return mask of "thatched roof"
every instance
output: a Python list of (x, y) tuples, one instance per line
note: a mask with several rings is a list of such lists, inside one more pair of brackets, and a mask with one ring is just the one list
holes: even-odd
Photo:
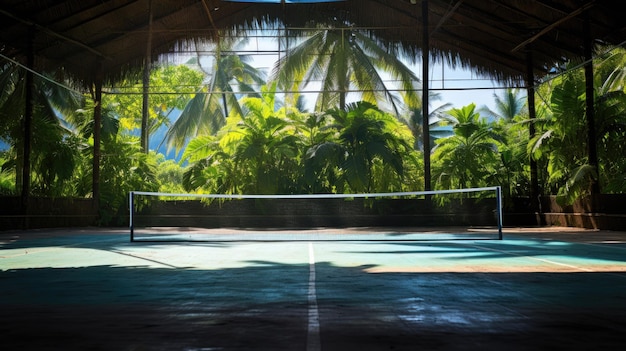
[[(198, 38), (211, 39), (216, 37), (218, 30), (235, 30), (249, 25), (269, 22), (291, 27), (304, 27), (316, 23), (343, 21), (357, 28), (366, 28), (386, 42), (401, 44), (404, 50), (420, 58), (423, 26), (422, 0), (351, 0), (313, 4), (259, 4), (212, 0), (0, 0), (0, 55), (25, 63), (31, 37), (36, 71), (62, 67), (76, 78), (88, 83), (93, 82), (99, 65), (106, 79), (113, 80), (127, 72), (141, 69), (146, 54), (149, 32), (152, 33), (151, 50), (153, 58), (181, 47), (179, 43)], [(516, 80), (525, 78), (528, 64), (528, 52), (532, 53), (532, 65), (535, 75), (540, 77), (546, 74), (548, 69), (564, 59), (583, 59), (587, 22), (589, 36), (595, 43), (618, 45), (626, 40), (624, 13), (614, 0), (428, 0), (428, 17), (431, 52), (438, 58), (456, 62), (499, 80)], [(152, 25), (150, 25), (149, 3), (152, 3)]]

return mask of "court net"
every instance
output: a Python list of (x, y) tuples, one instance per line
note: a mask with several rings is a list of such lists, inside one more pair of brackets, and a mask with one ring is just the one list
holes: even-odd
[(479, 188), (385, 193), (275, 195), (180, 194), (134, 191), (129, 194), (130, 214), (130, 241), (277, 241), (316, 240), (388, 240), (392, 241), (413, 240), (484, 239), (502, 239), (502, 203), (500, 186)]

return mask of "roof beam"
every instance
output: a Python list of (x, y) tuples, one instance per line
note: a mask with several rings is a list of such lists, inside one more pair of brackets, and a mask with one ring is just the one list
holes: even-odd
[[(493, 35), (496, 39), (508, 42), (512, 44), (518, 39), (519, 33), (510, 32), (514, 27), (500, 28), (499, 24), (506, 23), (506, 18), (496, 17), (489, 13), (485, 13), (484, 9), (474, 7), (466, 3), (460, 8), (465, 11), (458, 11), (449, 18), (481, 32), (485, 35)], [(557, 42), (552, 40), (548, 40), (544, 37), (545, 44), (541, 46), (550, 46), (558, 49), (565, 53), (562, 55), (569, 56), (576, 55), (577, 51), (576, 48), (563, 42)], [(497, 4), (502, 7), (526, 17), (531, 17), (536, 20), (545, 23), (545, 22), (529, 13), (521, 11), (521, 10), (502, 3)], [(463, 12), (479, 12), (484, 14), (480, 19), (476, 19)], [(513, 52), (503, 46), (503, 51), (509, 52)], [(433, 6), (430, 7), (432, 12)], [(458, 32), (457, 35), (462, 35)], [(560, 13), (566, 13), (562, 11)]]
[[(98, 39), (97, 41), (93, 41), (91, 44), (106, 52), (115, 50), (111, 48), (122, 43), (132, 41), (132, 38), (141, 35), (148, 35), (149, 32), (162, 34), (172, 32), (170, 29), (163, 29), (162, 21), (171, 16), (175, 16), (185, 12), (189, 7), (184, 7), (172, 12), (168, 12), (156, 15), (155, 13), (153, 29), (150, 31), (146, 23), (142, 23), (132, 27), (121, 28), (117, 31), (109, 31), (107, 35)], [(145, 56), (144, 52), (132, 54), (132, 50), (117, 50), (115, 61), (120, 62), (120, 57), (123, 60), (135, 61), (134, 60), (143, 62)], [(68, 52), (63, 54), (67, 57), (72, 57), (83, 54), (80, 51)], [(154, 42), (155, 47), (163, 43), (157, 39), (163, 39), (164, 35), (157, 35)], [(142, 3), (135, 1), (131, 4), (136, 8), (130, 9), (126, 8), (127, 11), (137, 11), (137, 7)], [(115, 12), (106, 11), (105, 16), (114, 16)], [(201, 6), (199, 2), (195, 2), (192, 6)], [(103, 17), (97, 17), (101, 21), (106, 19)], [(126, 55), (126, 53), (131, 53), (131, 56)], [(143, 7), (139, 13), (143, 12)], [(193, 11), (199, 11), (199, 8)], [(123, 47), (128, 49), (128, 46)]]
[(447, 21), (450, 16), (452, 16), (463, 2), (465, 0), (460, 0), (448, 11), (447, 11), (437, 24), (433, 30), (430, 33), (431, 37), (434, 32), (436, 32), (443, 24), (443, 23)]
[(133, 0), (131, 1), (127, 1), (123, 3), (111, 2), (102, 3), (96, 6), (93, 6), (74, 13), (70, 16), (60, 18), (54, 23), (54, 27), (63, 28), (67, 33), (81, 27), (106, 16), (111, 15), (115, 16), (117, 13), (122, 12), (128, 7), (137, 3), (137, 0)]
[(577, 16), (583, 12), (590, 8), (594, 5), (595, 0), (594, 0), (584, 5), (578, 9), (572, 12), (568, 15), (553, 23), (549, 25), (543, 29), (533, 36), (524, 41), (512, 49), (511, 52), (515, 52), (538, 39), (539, 38), (559, 25), (564, 22), (572, 18)]
[(104, 59), (112, 59), (99, 51), (81, 42), (72, 38), (66, 36), (34, 22), (22, 18), (0, 8), (0, 13), (22, 23), (28, 26), (31, 26), (40, 30), (48, 34), (56, 37), (80, 47), (89, 51)]
[(206, 0), (201, 0), (203, 7), (206, 13), (213, 28), (216, 32), (216, 33), (218, 32), (218, 28), (217, 28), (212, 15), (211, 16), (211, 11), (208, 5)]

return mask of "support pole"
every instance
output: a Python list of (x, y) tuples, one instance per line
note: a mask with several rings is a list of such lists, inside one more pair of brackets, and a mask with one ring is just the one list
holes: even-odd
[(152, 23), (153, 19), (152, 6), (152, 0), (148, 0), (148, 10), (149, 14), (148, 27), (148, 35), (146, 47), (146, 51), (143, 74), (143, 97), (142, 110), (141, 133), (141, 146), (143, 152), (148, 153), (149, 149), (149, 97), (150, 77), (152, 54)]
[(423, 157), (424, 165), (424, 191), (431, 191), (431, 170), (429, 120), (429, 54), (430, 56), (429, 41), (428, 16), (429, 12), (428, 0), (422, 0), (422, 30), (423, 28), (422, 37), (422, 87), (423, 85), (422, 91), (423, 95), (422, 100), (422, 122), (423, 144), (424, 153)]
[(96, 74), (94, 82), (94, 116), (93, 137), (94, 141), (93, 152), (92, 189), (93, 205), (96, 211), (99, 211), (100, 205), (100, 172), (101, 150), (101, 140), (102, 118), (102, 93), (103, 77), (102, 66), (100, 62), (96, 70)]
[(23, 159), (22, 166), (21, 210), (24, 217), (24, 221), (23, 225), (26, 230), (29, 226), (29, 222), (28, 218), (29, 210), (29, 200), (31, 184), (31, 160), (32, 138), (33, 129), (32, 126), (33, 115), (34, 79), (33, 71), (34, 67), (34, 50), (33, 46), (35, 31), (34, 27), (30, 26), (28, 31), (27, 56), (27, 67), (25, 79), (25, 101), (23, 119), (23, 142), (22, 157)]
[(134, 208), (134, 192), (131, 191), (129, 194), (129, 223), (130, 237), (130, 241), (133, 242), (135, 241), (134, 236), (134, 220), (133, 216)]
[(584, 68), (585, 72), (586, 100), (586, 112), (587, 134), (587, 147), (589, 163), (593, 168), (598, 176), (597, 179), (592, 180), (591, 189), (592, 196), (595, 195), (600, 194), (598, 158), (597, 151), (597, 140), (595, 124), (594, 88), (593, 75), (592, 38), (591, 40), (589, 13), (585, 11), (584, 16), (584, 54), (586, 63)]
[(496, 189), (496, 197), (497, 207), (496, 212), (497, 210), (498, 239), (501, 240), (503, 239), (503, 207), (502, 194), (502, 190), (501, 186), (497, 186)]
[[(535, 89), (535, 85), (533, 67), (533, 60), (532, 51), (529, 44), (526, 51), (527, 73), (526, 79), (527, 95), (527, 103), (530, 123), (529, 124), (529, 138), (531, 139), (535, 136), (536, 132), (535, 124), (536, 114)], [(536, 160), (531, 156), (529, 157), (530, 167), (530, 196), (532, 211), (536, 213), (540, 210), (540, 194), (538, 182), (538, 166)]]

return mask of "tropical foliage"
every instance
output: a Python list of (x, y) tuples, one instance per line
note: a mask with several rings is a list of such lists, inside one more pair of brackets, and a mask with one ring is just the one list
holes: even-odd
[(436, 179), (437, 187), (446, 189), (455, 188), (464, 188), (482, 186), (486, 186), (489, 176), (494, 172), (493, 168), (498, 162), (498, 143), (502, 141), (501, 137), (495, 131), (492, 124), (487, 122), (476, 110), (474, 103), (459, 109), (451, 109), (444, 120), (452, 126), (454, 134), (447, 138), (439, 139), (433, 153), (433, 159), (436, 160), (433, 173)]
[[(597, 166), (590, 162), (586, 113), (584, 71), (573, 63), (537, 89), (537, 117), (531, 121), (520, 90), (505, 90), (495, 97), (494, 111), (471, 105), (453, 108), (446, 104), (434, 109), (429, 117), (432, 146), (423, 146), (421, 105), (418, 97), (397, 95), (379, 84), (378, 69), (390, 70), (414, 92), (415, 77), (402, 73), (395, 63), (366, 38), (347, 30), (323, 30), (290, 51), (275, 72), (275, 80), (267, 82), (260, 91), (252, 91), (262, 76), (240, 56), (222, 53), (214, 57), (209, 71), (204, 72), (194, 63), (160, 67), (153, 72), (151, 86), (162, 93), (151, 96), (150, 129), (168, 125), (170, 146), (181, 149), (183, 159), (179, 164), (154, 151), (143, 153), (138, 134), (141, 105), (138, 94), (120, 94), (122, 86), (137, 90), (141, 86), (129, 79), (106, 91), (102, 107), (101, 152), (101, 222), (110, 224), (126, 210), (127, 193), (132, 190), (240, 194), (380, 192), (420, 190), (424, 187), (422, 153), (431, 151), (435, 188), (442, 189), (503, 185), (505, 197), (529, 196), (530, 158), (536, 160), (541, 194), (557, 194), (565, 202), (589, 194), (595, 181), (604, 193), (623, 193), (626, 189), (626, 93), (624, 89), (626, 50), (616, 49), (594, 61), (594, 109), (598, 156)], [(58, 197), (93, 197), (93, 97), (79, 93), (59, 74), (35, 78), (31, 164), (31, 195)], [(0, 67), (0, 140), (4, 145), (0, 154), (0, 195), (16, 195), (21, 189), (24, 140), (21, 119), (24, 114), (25, 71), (11, 64)], [(312, 112), (305, 111), (300, 104), (282, 102), (277, 91), (286, 87), (289, 74), (299, 89), (315, 79), (322, 79), (325, 88)], [(353, 86), (366, 92), (352, 102), (343, 93)], [(323, 57), (308, 57), (311, 52), (330, 54)], [(172, 121), (172, 113), (183, 111), (180, 119)], [(529, 131), (531, 123), (537, 132), (531, 137)]]
[[(154, 70), (150, 76), (149, 86), (151, 90), (148, 102), (149, 106), (148, 131), (148, 137), (164, 126), (170, 127), (172, 114), (185, 108), (200, 86), (203, 80), (203, 73), (187, 65), (165, 65)], [(103, 105), (114, 108), (123, 129), (137, 130), (141, 127), (143, 104), (142, 94), (143, 84), (131, 78), (123, 80), (107, 94), (103, 98)]]
[[(74, 137), (63, 119), (64, 116), (69, 116), (82, 105), (83, 101), (82, 95), (68, 87), (53, 83), (58, 77), (34, 76), (31, 145), (31, 156), (30, 160), (32, 172), (31, 183), (31, 190), (33, 194), (44, 195), (60, 195), (67, 191), (67, 187), (72, 187), (68, 183), (72, 176), (73, 166), (77, 161), (77, 153), (80, 148), (79, 141)], [(9, 148), (4, 154), (5, 161), (2, 166), (3, 171), (11, 170), (15, 177), (15, 189), (21, 189), (23, 180), (21, 171), (24, 161), (23, 117), (25, 113), (26, 79), (26, 71), (10, 63), (0, 67), (0, 79), (3, 89), (0, 93), (0, 140), (8, 144)]]
[[(285, 90), (299, 91), (313, 83), (321, 82), (321, 90), (317, 99), (315, 109), (321, 111), (338, 107), (343, 110), (348, 102), (348, 92), (355, 91), (357, 95), (356, 100), (364, 101), (374, 104), (390, 106), (390, 110), (399, 116), (401, 108), (398, 99), (414, 103), (419, 100), (417, 93), (419, 80), (413, 71), (406, 66), (399, 58), (398, 51), (363, 32), (349, 27), (341, 27), (334, 28), (319, 28), (295, 46), (287, 50), (286, 55), (276, 62), (274, 76)], [(400, 90), (404, 92), (404, 96), (398, 96), (385, 80), (383, 72), (400, 82)]]
[(411, 185), (403, 182), (405, 158), (416, 157), (412, 150), (412, 138), (409, 130), (392, 116), (379, 110), (376, 106), (365, 102), (350, 104), (344, 109), (333, 109), (322, 115), (308, 114), (284, 107), (276, 109), (274, 91), (266, 91), (261, 98), (244, 98), (243, 103), (246, 112), (243, 117), (230, 116), (225, 127), (214, 136), (203, 136), (191, 141), (183, 157), (192, 164), (185, 174), (184, 183), (188, 191), (267, 194), (277, 193), (364, 192), (404, 189)]
[[(429, 105), (429, 113), (428, 120), (429, 128), (428, 128), (430, 144), (427, 150), (432, 150), (435, 145), (436, 140), (442, 138), (452, 135), (451, 130), (442, 124), (445, 115), (452, 105), (451, 103), (445, 103), (433, 109)], [(423, 152), (424, 150), (423, 113), (422, 102), (420, 101), (412, 104), (407, 104), (409, 107), (408, 112), (404, 114), (402, 119), (411, 131), (415, 139), (414, 148)], [(429, 101), (434, 101), (442, 99), (438, 93), (430, 92)]]
[(243, 113), (239, 100), (242, 95), (251, 96), (257, 96), (255, 86), (262, 86), (265, 82), (264, 73), (254, 68), (250, 63), (252, 57), (245, 55), (226, 54), (225, 51), (232, 51), (245, 44), (246, 40), (240, 41), (232, 40), (221, 40), (213, 51), (213, 56), (209, 58), (210, 68), (205, 68), (206, 57), (199, 55), (189, 60), (188, 64), (195, 66), (211, 78), (203, 86), (199, 87), (191, 99), (187, 101), (180, 116), (169, 129), (166, 138), (169, 145), (180, 150), (190, 138), (205, 134), (215, 134), (226, 122), (226, 118), (231, 114), (240, 117)]
[(608, 193), (624, 193), (626, 182), (624, 176), (626, 168), (624, 144), (626, 140), (626, 121), (625, 117), (626, 99), (624, 88), (624, 76), (626, 53), (625, 49), (616, 49), (594, 63), (594, 103), (595, 129), (599, 162), (595, 166), (589, 158), (589, 150), (588, 125), (586, 120), (585, 79), (582, 68), (568, 69), (543, 87), (540, 93), (544, 98), (539, 105), (540, 117), (535, 121), (539, 131), (529, 144), (528, 152), (541, 163), (545, 192), (557, 194), (562, 201), (570, 202), (579, 197), (590, 194), (593, 182), (599, 182), (601, 191)]

